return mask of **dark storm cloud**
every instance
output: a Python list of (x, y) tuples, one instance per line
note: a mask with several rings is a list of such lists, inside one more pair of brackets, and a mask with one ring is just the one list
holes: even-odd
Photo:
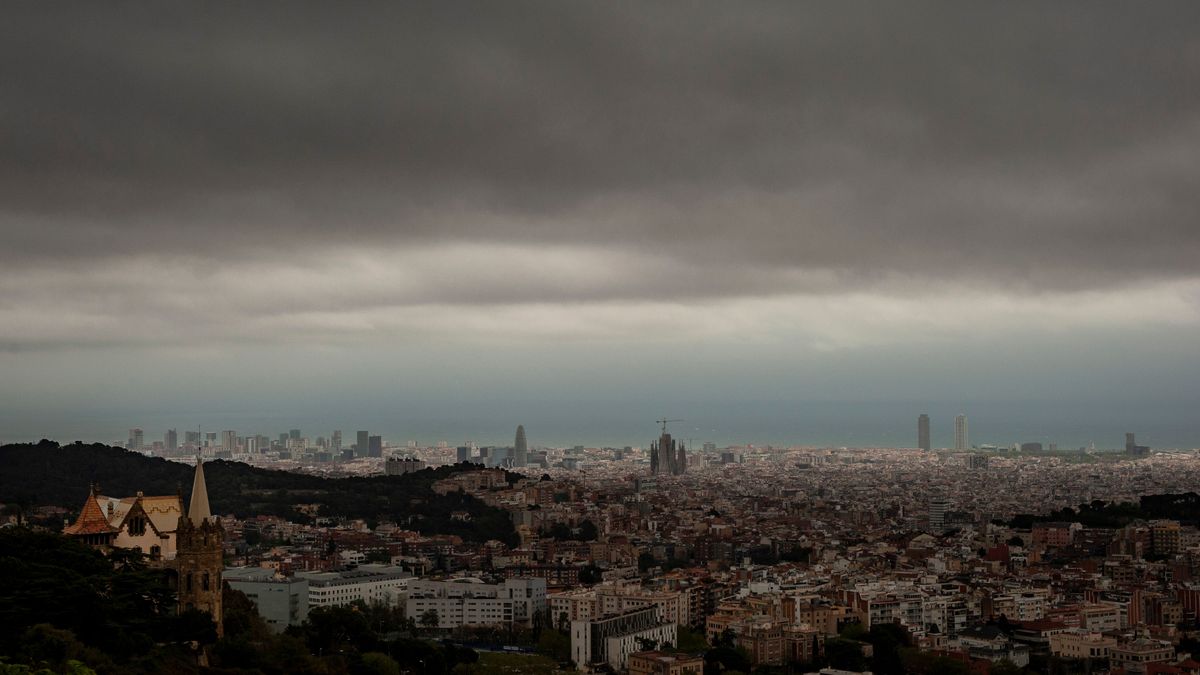
[[(329, 246), (390, 247), (460, 242), (625, 247), (700, 263), (833, 270), (849, 285), (894, 277), (1060, 289), (1196, 276), (1200, 256), (1200, 4), (1182, 3), (830, 3), (757, 4), (541, 3), (325, 4), (77, 5), (26, 3), (6, 8), (0, 32), (0, 256), (7, 263), (64, 264), (144, 253), (259, 260), (265, 251), (300, 260)], [(733, 273), (711, 295), (762, 292)], [(662, 291), (661, 279), (646, 278), (645, 294)]]

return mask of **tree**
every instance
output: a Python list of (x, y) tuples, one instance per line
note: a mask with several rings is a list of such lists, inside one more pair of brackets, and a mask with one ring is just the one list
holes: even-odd
[(590, 520), (584, 520), (580, 525), (580, 532), (577, 538), (582, 541), (593, 541), (597, 539), (598, 535), (598, 527)]
[(826, 657), (832, 667), (843, 670), (862, 671), (867, 669), (861, 646), (859, 642), (842, 638), (832, 638), (825, 641), (825, 649)]
[(399, 664), (389, 656), (383, 653), (377, 652), (369, 652), (361, 656), (361, 672), (367, 675), (400, 675), (401, 670)]
[(719, 634), (714, 642), (714, 647), (720, 647), (733, 648), (736, 644), (736, 635), (732, 629), (727, 628)]
[(356, 608), (341, 606), (328, 606), (312, 609), (305, 623), (295, 632), (304, 638), (311, 653), (330, 654), (339, 651), (365, 651), (374, 649), (377, 645), (378, 641), (364, 614)]
[(545, 629), (539, 637), (536, 649), (537, 653), (560, 662), (570, 660), (570, 639), (565, 632), (553, 629)]
[(1013, 662), (1007, 659), (1003, 659), (990, 666), (989, 675), (1018, 675), (1024, 671)]
[(705, 652), (711, 648), (702, 632), (695, 631), (681, 624), (678, 628), (677, 647), (678, 651), (689, 654), (697, 654)]
[(594, 584), (600, 582), (603, 577), (601, 569), (594, 564), (589, 564), (589, 565), (580, 570), (579, 579), (580, 583), (587, 584)]
[(638, 637), (636, 640), (640, 651), (654, 651), (658, 646), (658, 641), (650, 638), (642, 637)]
[(427, 629), (437, 628), (440, 623), (440, 619), (437, 610), (431, 608), (423, 613), (420, 618), (420, 624)]
[(706, 672), (713, 671), (717, 672), (732, 671), (748, 672), (753, 668), (745, 649), (721, 646), (710, 650), (704, 656)]

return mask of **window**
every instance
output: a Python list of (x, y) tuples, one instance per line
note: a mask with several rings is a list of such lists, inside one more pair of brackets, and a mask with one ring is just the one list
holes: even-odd
[(206, 591), (210, 590), (210, 582), (209, 573), (205, 572), (202, 578), (202, 590)]
[(186, 577), (186, 588), (187, 592), (191, 592), (193, 589), (193, 575), (190, 571)]

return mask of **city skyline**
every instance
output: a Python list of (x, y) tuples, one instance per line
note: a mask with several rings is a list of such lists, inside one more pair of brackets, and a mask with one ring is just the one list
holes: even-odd
[[(713, 443), (720, 447), (757, 446), (791, 447), (922, 448), (920, 426), (923, 418), (929, 423), (930, 450), (1010, 449), (1024, 443), (1039, 442), (1063, 452), (1073, 452), (1083, 448), (1104, 451), (1128, 450), (1129, 431), (1087, 435), (1080, 430), (1058, 433), (1047, 432), (1045, 427), (1000, 424), (986, 427), (988, 434), (981, 440), (968, 439), (964, 448), (958, 448), (955, 427), (957, 416), (946, 418), (948, 423), (939, 425), (936, 418), (921, 414), (918, 419), (918, 434), (907, 439), (898, 427), (871, 435), (860, 430), (848, 431), (841, 437), (814, 434), (776, 435), (731, 432), (679, 424), (681, 435), (675, 439), (690, 448)], [(328, 428), (303, 425), (298, 429), (285, 424), (277, 430), (268, 424), (230, 430), (222, 427), (220, 431), (185, 429), (180, 437), (180, 427), (129, 427), (126, 441), (94, 434), (85, 442), (98, 441), (129, 448), (135, 429), (145, 441), (144, 447), (149, 448), (157, 441), (169, 447), (168, 439), (174, 431), (179, 446), (192, 442), (191, 438), (199, 432), (201, 445), (206, 435), (214, 447), (225, 447), (224, 439), (231, 434), (249, 439), (256, 437), (269, 441), (286, 436), (306, 439), (312, 447), (321, 438), (331, 452), (350, 451), (353, 446), (338, 445), (343, 428)], [(413, 434), (413, 428), (390, 428), (372, 424), (366, 438), (368, 449), (376, 442), (391, 448), (404, 448), (415, 442), (419, 447), (432, 447), (441, 442), (453, 447), (468, 444), (478, 447), (513, 448), (515, 461), (525, 433), (525, 424), (518, 425), (516, 440), (505, 439), (502, 429), (512, 429), (506, 421), (475, 427), (479, 432), (463, 438), (433, 431)], [(574, 433), (548, 419), (549, 435), (538, 434), (537, 443), (525, 444), (525, 448), (614, 447), (651, 447), (645, 431), (654, 425), (636, 420), (602, 420), (604, 432)], [(1150, 440), (1156, 450), (1188, 450), (1188, 445), (1170, 442), (1170, 436), (1150, 430), (1135, 432)], [(48, 435), (44, 437), (64, 444), (85, 438), (78, 437)], [(28, 442), (40, 439), (0, 439), (0, 442)], [(1135, 428), (1117, 422), (1106, 428)], [(626, 435), (613, 432), (624, 428), (633, 429)], [(379, 456), (359, 453), (356, 457)]]

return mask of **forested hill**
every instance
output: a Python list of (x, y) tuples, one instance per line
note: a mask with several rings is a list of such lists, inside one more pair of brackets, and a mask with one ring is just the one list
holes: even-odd
[[(498, 539), (511, 543), (517, 540), (508, 514), (465, 494), (438, 495), (430, 488), (435, 481), (462, 471), (479, 470), (477, 465), (464, 464), (425, 470), (404, 476), (378, 476), (359, 478), (329, 478), (258, 468), (241, 463), (220, 460), (205, 462), (206, 481), (213, 512), (245, 518), (257, 515), (275, 515), (302, 523), (309, 519), (293, 507), (298, 504), (321, 504), (320, 515), (334, 517), (361, 518), (371, 521), (392, 520), (425, 533), (456, 534), (475, 541)], [(90, 484), (97, 483), (104, 494), (118, 496), (175, 494), (181, 490), (186, 500), (190, 492), (194, 469), (187, 465), (99, 444), (63, 446), (47, 441), (36, 444), (0, 445), (0, 503), (17, 504), (26, 509), (39, 506), (61, 506), (76, 511), (84, 502)], [(451, 519), (451, 512), (465, 510), (473, 517), (468, 521)]]

